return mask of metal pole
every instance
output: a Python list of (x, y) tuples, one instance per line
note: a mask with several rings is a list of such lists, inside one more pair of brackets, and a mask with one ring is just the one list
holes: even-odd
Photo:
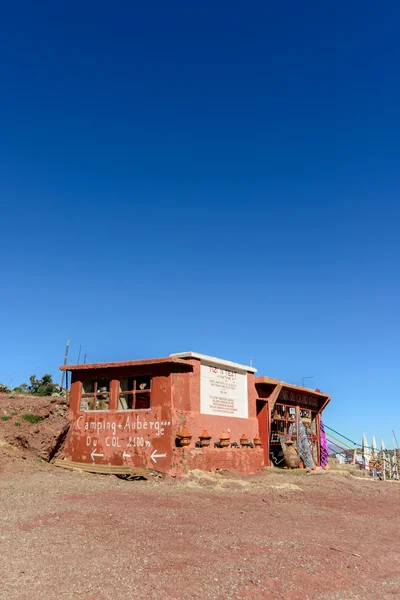
[(78, 356), (77, 364), (79, 364), (80, 360), (81, 351), (82, 347), (82, 345), (80, 345)]
[[(68, 355), (70, 340), (68, 340), (66, 346), (64, 361), (64, 367), (67, 363)], [(61, 386), (61, 388), (63, 388), (65, 372), (64, 370), (62, 373)]]

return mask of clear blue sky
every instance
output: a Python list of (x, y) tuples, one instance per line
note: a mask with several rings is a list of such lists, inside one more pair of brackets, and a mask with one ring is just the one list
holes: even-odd
[(247, 363), (252, 355), (258, 372), (299, 384), (304, 376), (315, 376), (306, 382), (333, 395), (324, 421), (357, 441), (364, 431), (391, 444), (391, 428), (400, 436), (399, 401), (399, 207), (400, 4), (361, 2), (185, 2), (22, 2), (2, 3), (0, 23), (0, 170), (1, 223), (0, 246), (1, 382), (15, 384), (48, 371), (58, 378), (66, 340), (71, 339), (70, 361), (76, 362), (80, 343), (90, 362), (141, 358), (191, 350)]

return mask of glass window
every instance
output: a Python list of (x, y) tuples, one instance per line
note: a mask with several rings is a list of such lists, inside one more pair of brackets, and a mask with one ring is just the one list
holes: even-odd
[(118, 399), (118, 410), (145, 410), (150, 408), (151, 378), (150, 376), (138, 376), (134, 377), (126, 377), (120, 378), (119, 394)]
[(110, 390), (110, 379), (90, 379), (82, 381), (82, 391), (80, 407), (81, 411), (102, 410), (108, 410), (109, 406)]

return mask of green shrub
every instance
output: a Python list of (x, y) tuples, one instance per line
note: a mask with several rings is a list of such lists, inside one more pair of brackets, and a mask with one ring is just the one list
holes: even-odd
[(45, 374), (41, 379), (37, 379), (35, 375), (30, 376), (30, 383), (29, 390), (32, 395), (41, 396), (50, 396), (54, 392), (58, 392), (60, 388), (57, 384), (53, 383), (51, 374)]
[(6, 421), (10, 419), (10, 416), (6, 415), (2, 415), (1, 420)]
[(11, 390), (16, 394), (29, 394), (30, 392), (29, 386), (25, 383), (24, 383)]
[(21, 425), (21, 423), (17, 422), (15, 422), (15, 426), (20, 427)]
[(40, 416), (32, 413), (26, 413), (22, 415), (22, 418), (32, 424), (40, 422), (43, 419)]

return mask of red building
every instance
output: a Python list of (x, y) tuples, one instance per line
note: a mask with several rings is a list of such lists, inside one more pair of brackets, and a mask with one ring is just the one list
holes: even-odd
[(319, 464), (319, 421), (321, 412), (330, 399), (327, 395), (264, 377), (255, 377), (256, 368), (192, 352), (171, 355), (166, 358), (109, 363), (66, 365), (60, 369), (72, 372), (69, 413), (71, 426), (66, 438), (65, 453), (67, 459), (75, 463), (94, 465), (99, 469), (133, 472), (137, 469), (151, 469), (174, 475), (181, 475), (192, 469), (212, 470), (226, 468), (252, 473), (270, 464), (280, 464), (281, 456), (280, 435), (296, 439), (297, 431), (293, 424), (300, 417), (306, 425), (313, 448), (315, 464)]

